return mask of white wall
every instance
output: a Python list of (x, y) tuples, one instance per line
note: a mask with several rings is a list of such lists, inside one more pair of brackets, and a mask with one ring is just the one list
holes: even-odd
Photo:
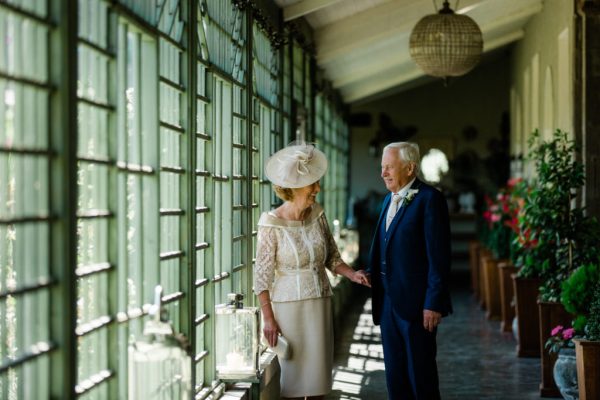
[[(573, 134), (573, 113), (574, 17), (574, 2), (562, 0), (545, 0), (542, 11), (531, 19), (525, 27), (525, 37), (515, 45), (511, 62), (511, 87), (514, 93), (511, 97), (511, 108), (522, 115), (522, 120), (513, 119), (512, 129), (515, 139), (511, 144), (511, 154), (520, 156), (528, 154), (527, 142), (533, 130), (539, 129), (544, 138), (549, 139), (553, 131), (558, 128)], [(527, 176), (532, 173), (531, 167), (525, 162), (522, 173)]]

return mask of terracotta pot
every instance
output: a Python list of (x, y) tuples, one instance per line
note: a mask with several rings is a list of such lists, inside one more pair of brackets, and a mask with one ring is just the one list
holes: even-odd
[(501, 319), (501, 332), (512, 332), (512, 326), (515, 315), (513, 300), (514, 296), (513, 284), (511, 275), (516, 273), (517, 269), (510, 261), (498, 263), (500, 287), (500, 297)]
[(545, 348), (545, 344), (551, 335), (551, 330), (558, 325), (565, 327), (569, 327), (573, 318), (564, 308), (563, 304), (556, 302), (552, 302), (538, 301), (539, 317), (539, 324), (541, 363), (541, 382), (539, 388), (541, 397), (562, 397), (554, 379), (553, 372), (553, 368), (557, 358), (557, 354), (551, 353)]
[(478, 264), (479, 260), (479, 254), (481, 247), (480, 243), (477, 241), (469, 241), (469, 261), (471, 276), (471, 287), (473, 291), (475, 298), (478, 299), (480, 298), (479, 277), (479, 268)]
[(500, 296), (500, 289), (498, 267), (498, 260), (491, 256), (484, 259), (484, 268), (485, 296), (486, 296), (485, 300), (487, 311), (486, 317), (491, 320), (499, 320), (501, 315)]
[(574, 339), (576, 349), (577, 369), (579, 396), (579, 400), (596, 400), (600, 399), (600, 341), (591, 341), (578, 339)]
[(517, 316), (518, 336), (517, 353), (518, 357), (540, 357), (539, 313), (537, 303), (541, 281), (539, 278), (520, 278), (513, 274), (513, 287), (515, 294), (515, 312)]

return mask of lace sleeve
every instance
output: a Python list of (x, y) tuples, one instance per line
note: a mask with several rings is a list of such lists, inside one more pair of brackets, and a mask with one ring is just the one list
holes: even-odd
[(330, 229), (326, 218), (324, 213), (318, 218), (322, 228), (325, 241), (327, 245), (327, 254), (325, 267), (335, 273), (335, 269), (340, 263), (344, 263), (341, 257), (336, 243), (334, 239)]
[(270, 290), (272, 285), (276, 263), (276, 259), (277, 241), (275, 232), (275, 228), (269, 227), (259, 226), (257, 236), (257, 248), (254, 272), (254, 292), (257, 295), (266, 290)]

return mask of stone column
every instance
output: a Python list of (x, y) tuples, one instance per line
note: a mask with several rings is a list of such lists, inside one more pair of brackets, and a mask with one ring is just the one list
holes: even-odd
[(600, 218), (600, 80), (600, 0), (576, 0), (577, 28), (575, 47), (575, 119), (574, 124), (578, 141), (582, 148), (583, 161), (585, 165), (586, 179), (583, 191), (583, 202), (587, 209), (589, 214)]

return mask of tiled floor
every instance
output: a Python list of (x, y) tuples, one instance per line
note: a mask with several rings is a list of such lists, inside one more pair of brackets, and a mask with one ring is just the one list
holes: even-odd
[[(538, 388), (540, 376), (540, 359), (516, 358), (515, 343), (512, 335), (500, 333), (499, 323), (486, 320), (484, 314), (473, 299), (470, 292), (460, 287), (452, 291), (455, 313), (444, 320), (438, 331), (438, 364), (442, 400), (521, 400), (540, 399)], [(383, 400), (387, 398), (386, 391), (382, 348), (378, 327), (373, 326), (370, 313), (370, 300), (365, 295), (363, 303), (350, 312), (336, 350), (333, 393), (326, 399), (350, 399)]]

